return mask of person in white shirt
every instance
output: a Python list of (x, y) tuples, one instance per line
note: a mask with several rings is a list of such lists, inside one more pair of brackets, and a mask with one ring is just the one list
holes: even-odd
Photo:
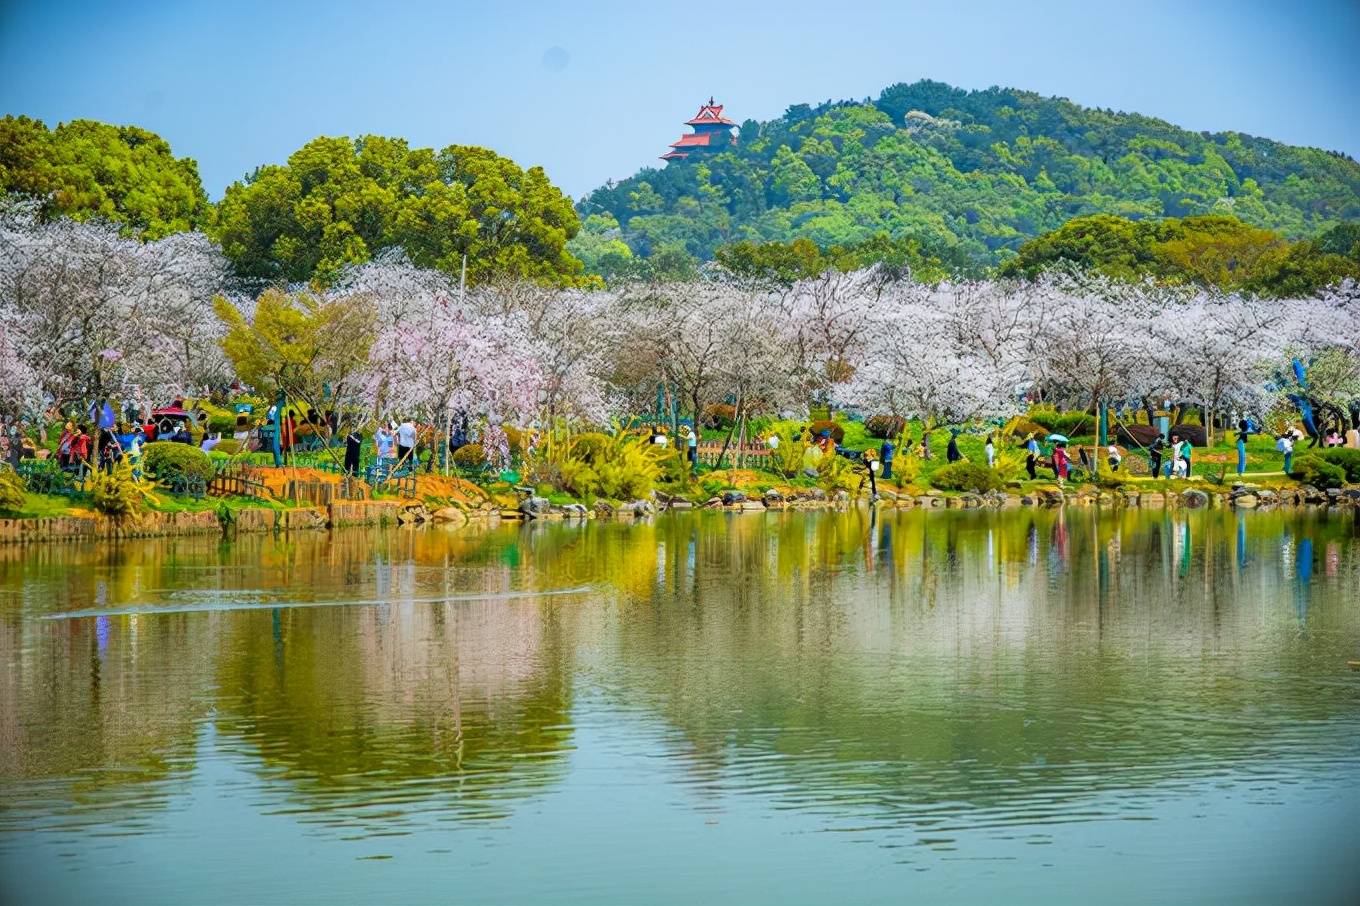
[(1107, 449), (1107, 458), (1110, 464), (1111, 471), (1117, 472), (1122, 461), (1122, 456), (1118, 448), (1114, 444), (1110, 444)]
[(396, 432), (398, 465), (399, 468), (412, 463), (416, 455), (417, 435), (417, 429), (412, 419), (408, 418), (401, 423)]

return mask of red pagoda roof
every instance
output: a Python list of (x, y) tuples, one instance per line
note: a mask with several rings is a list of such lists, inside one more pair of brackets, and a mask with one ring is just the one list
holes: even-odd
[(713, 133), (706, 132), (682, 135), (678, 141), (671, 143), (670, 147), (679, 148), (695, 146), (709, 146), (713, 137)]
[(687, 158), (687, 153), (673, 150), (663, 155), (660, 156), (660, 159), (669, 161), (670, 160), (681, 160)]
[(686, 121), (685, 125), (695, 126), (712, 125), (725, 125), (736, 126), (735, 122), (722, 116), (723, 106), (715, 104), (714, 100), (711, 96), (707, 105), (701, 105), (698, 113), (690, 120)]

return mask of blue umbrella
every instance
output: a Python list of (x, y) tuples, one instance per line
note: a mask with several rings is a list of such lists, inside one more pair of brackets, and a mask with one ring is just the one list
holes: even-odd
[(1065, 443), (1069, 442), (1069, 438), (1063, 434), (1052, 433), (1046, 436), (1046, 440), (1050, 442), (1060, 442)]

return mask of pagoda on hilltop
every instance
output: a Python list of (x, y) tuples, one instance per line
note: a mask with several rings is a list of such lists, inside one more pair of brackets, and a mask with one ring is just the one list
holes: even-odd
[(671, 150), (659, 158), (668, 162), (687, 159), (690, 155), (721, 152), (736, 143), (736, 137), (731, 134), (737, 124), (722, 115), (723, 106), (716, 104), (711, 96), (709, 102), (701, 106), (698, 113), (684, 124), (695, 130), (690, 134), (684, 135), (670, 145)]

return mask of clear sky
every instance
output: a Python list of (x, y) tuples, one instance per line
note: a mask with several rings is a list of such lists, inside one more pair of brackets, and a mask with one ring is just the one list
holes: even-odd
[(195, 157), (212, 198), (259, 163), (280, 162), (313, 136), (373, 133), (404, 136), (417, 146), (483, 144), (526, 165), (538, 163), (573, 197), (654, 162), (710, 93), (738, 120), (778, 116), (789, 104), (874, 96), (894, 82), (931, 78), (970, 89), (1001, 85), (1068, 97), (1085, 105), (1146, 113), (1195, 130), (1234, 130), (1360, 155), (1360, 0), (1275, 2), (1200, 0), (1131, 3), (868, 0), (820, 2), (503, 2), (310, 2), (238, 0), (158, 2), (0, 2), (0, 113), (28, 114), (54, 123), (79, 117), (142, 125), (166, 137), (178, 155)]

